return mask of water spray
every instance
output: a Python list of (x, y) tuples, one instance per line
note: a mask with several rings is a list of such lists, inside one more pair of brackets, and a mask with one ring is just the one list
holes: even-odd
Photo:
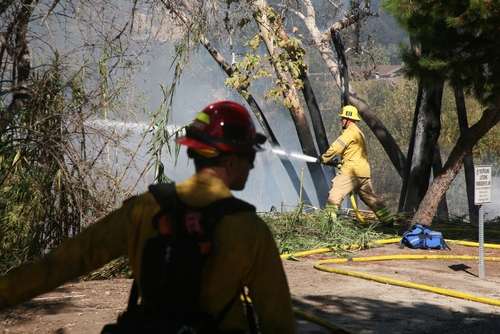
[[(319, 163), (317, 158), (300, 153), (294, 152), (285, 152), (284, 150), (277, 148), (268, 148), (267, 151), (272, 152), (278, 155), (294, 158), (308, 162), (317, 163)], [(335, 160), (327, 162), (328, 163), (321, 163), (332, 167), (338, 167), (338, 162), (335, 158)]]
[(282, 156), (286, 156), (294, 158), (308, 162), (317, 162), (317, 158), (315, 157), (310, 156), (295, 152), (292, 152), (288, 153), (281, 149), (275, 148), (269, 148), (266, 150)]
[[(281, 149), (277, 148), (268, 148), (267, 151), (272, 152), (278, 155), (290, 157), (305, 161), (310, 162), (318, 163), (318, 159), (314, 157), (306, 155), (300, 153), (292, 152), (288, 153)], [(357, 217), (362, 223), (367, 223), (361, 215), (358, 209), (354, 194), (354, 192), (350, 192), (350, 197), (351, 203), (353, 207)], [(337, 159), (333, 159), (335, 160), (330, 161), (325, 164), (326, 165), (338, 168), (342, 167)]]

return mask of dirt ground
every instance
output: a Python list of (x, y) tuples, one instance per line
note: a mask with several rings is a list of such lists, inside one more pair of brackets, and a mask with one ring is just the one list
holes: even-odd
[[(498, 333), (500, 326), (500, 307), (484, 303), (446, 296), (427, 291), (390, 285), (345, 275), (330, 273), (313, 268), (314, 262), (332, 256), (328, 253), (304, 256), (297, 261), (283, 260), (292, 295), (294, 308), (309, 315), (312, 320), (296, 317), (298, 333), (333, 333), (334, 331), (312, 321), (319, 319), (361, 334), (376, 333)], [(131, 283), (129, 279), (114, 279), (103, 281), (76, 282), (65, 285), (50, 293), (43, 295), (16, 308), (0, 312), (0, 333), (69, 333), (74, 334), (99, 333), (104, 324), (113, 322), (125, 306)], [(478, 278), (478, 260), (441, 259), (437, 260), (395, 260), (371, 262), (348, 262), (335, 267), (414, 283), (418, 283), (496, 300), (500, 300), (500, 262), (485, 261), (485, 279)], [(478, 248), (450, 244), (451, 250), (422, 250), (400, 249), (397, 244), (389, 244), (382, 247), (353, 252), (351, 257), (404, 254), (449, 255), (478, 255)], [(500, 249), (485, 248), (485, 257), (500, 257)]]

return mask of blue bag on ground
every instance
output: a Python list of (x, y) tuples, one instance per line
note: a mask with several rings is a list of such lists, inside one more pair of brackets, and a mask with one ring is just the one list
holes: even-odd
[(407, 231), (403, 233), (401, 241), (399, 243), (400, 248), (404, 248), (404, 246), (415, 249), (450, 249), (447, 245), (443, 237), (441, 232), (435, 231), (424, 225), (416, 223), (418, 224), (412, 224)]

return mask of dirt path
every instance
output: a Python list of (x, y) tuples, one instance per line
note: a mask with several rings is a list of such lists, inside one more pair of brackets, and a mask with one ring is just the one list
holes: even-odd
[[(426, 291), (390, 285), (354, 277), (310, 269), (323, 255), (316, 255), (300, 262), (284, 261), (294, 299), (294, 307), (358, 333), (497, 333), (500, 326), (500, 307), (442, 295)], [(478, 279), (478, 261), (465, 261), (461, 259), (438, 260), (406, 260), (371, 262), (350, 262), (340, 265), (335, 264), (335, 268), (359, 272), (466, 293), (500, 301), (500, 262), (486, 262), (485, 279)], [(353, 257), (359, 256), (363, 257), (383, 255), (406, 254), (441, 255), (470, 255), (477, 256), (477, 248), (451, 245), (452, 251), (412, 250), (406, 248), (402, 250), (394, 243), (383, 247), (354, 253)], [(307, 321), (299, 321), (299, 333), (332, 333), (319, 327), (313, 328)], [(500, 250), (485, 249), (485, 256), (500, 257)]]
[[(283, 261), (287, 274), (295, 308), (320, 319), (339, 325), (360, 334), (377, 333), (497, 333), (500, 326), (500, 307), (441, 295), (425, 291), (395, 286), (343, 275), (334, 274), (314, 269), (313, 263), (331, 254), (316, 254), (296, 261), (288, 260)], [(126, 279), (112, 279), (114, 280), (71, 283), (16, 308), (0, 313), (0, 333), (99, 333), (103, 325), (115, 321), (117, 314), (125, 308), (131, 281)], [(412, 260), (369, 262), (349, 262), (335, 267), (406, 281), (413, 282), (500, 300), (500, 262), (486, 262), (486, 277), (482, 279), (477, 278), (478, 262), (458, 259), (441, 260)], [(401, 254), (477, 255), (477, 248), (451, 245), (452, 251), (438, 251), (401, 249), (394, 243), (383, 247), (351, 253), (352, 257)], [(297, 317), (298, 333), (332, 333), (332, 331), (307, 320)], [(485, 256), (500, 256), (500, 249), (485, 249)]]

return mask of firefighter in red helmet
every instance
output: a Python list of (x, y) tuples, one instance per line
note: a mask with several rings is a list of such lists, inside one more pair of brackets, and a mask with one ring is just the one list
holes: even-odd
[[(275, 242), (268, 227), (254, 211), (243, 211), (225, 215), (217, 224), (213, 235), (218, 244), (218, 252), (206, 260), (202, 273), (199, 306), (204, 313), (217, 317), (228, 304), (228, 309), (218, 326), (216, 333), (244, 333), (249, 327), (240, 298), (234, 298), (235, 293), (246, 287), (258, 317), (260, 333), (295, 333), (295, 325), (287, 281)], [(161, 208), (154, 195), (149, 191), (125, 201), (121, 207), (98, 221), (74, 237), (68, 239), (55, 250), (48, 254), (40, 261), (23, 265), (8, 274), (0, 276), (0, 307), (12, 307), (98, 268), (118, 257), (127, 255), (135, 277), (140, 278), (145, 244), (160, 233), (151, 222)], [(249, 113), (242, 105), (228, 100), (211, 104), (200, 112), (183, 137), (176, 139), (177, 143), (187, 146), (188, 156), (194, 160), (196, 173), (186, 180), (175, 184), (176, 197), (186, 206), (192, 208), (202, 208), (218, 200), (233, 197), (231, 190), (240, 190), (244, 188), (249, 172), (253, 167), (255, 155), (265, 141), (265, 137), (257, 132)], [(142, 299), (140, 304), (149, 302)]]
[(259, 145), (263, 144), (266, 139), (264, 135), (257, 133), (253, 122), (247, 110), (241, 105), (235, 102), (229, 101), (224, 101), (208, 105), (197, 115), (194, 121), (187, 129), (186, 135), (176, 140), (177, 143), (184, 145), (190, 148), (200, 150), (209, 156), (218, 152), (241, 153), (254, 153), (262, 150)]

